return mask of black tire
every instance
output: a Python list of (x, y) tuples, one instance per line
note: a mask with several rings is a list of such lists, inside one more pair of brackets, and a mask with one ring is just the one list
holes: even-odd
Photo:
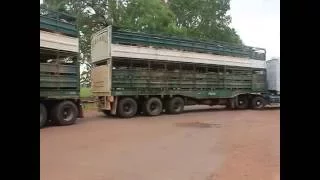
[(61, 126), (70, 125), (74, 124), (78, 116), (78, 109), (76, 105), (73, 102), (69, 101), (62, 101), (54, 106), (51, 116), (54, 123)]
[(261, 109), (265, 107), (266, 103), (266, 101), (263, 97), (257, 96), (258, 97), (254, 97), (251, 102), (251, 105), (253, 109)]
[(173, 98), (168, 100), (166, 104), (166, 112), (170, 114), (178, 114), (182, 112), (183, 112), (184, 108), (184, 100), (180, 97), (175, 97)]
[(120, 99), (118, 103), (118, 106), (117, 110), (119, 117), (124, 118), (130, 118), (136, 115), (138, 108), (137, 102), (132, 98), (122, 98), (124, 99)]
[(46, 107), (42, 104), (40, 102), (40, 128), (44, 127), (46, 125), (47, 121), (47, 111)]
[(238, 96), (236, 106), (237, 109), (247, 109), (249, 106), (249, 101), (247, 96)]
[(112, 115), (110, 110), (102, 110), (102, 112), (103, 112), (105, 116), (114, 116)]
[(155, 97), (153, 97), (147, 100), (146, 101), (143, 105), (143, 112), (147, 115), (151, 116), (155, 116), (160, 115), (163, 110), (163, 107), (162, 102), (159, 98)]

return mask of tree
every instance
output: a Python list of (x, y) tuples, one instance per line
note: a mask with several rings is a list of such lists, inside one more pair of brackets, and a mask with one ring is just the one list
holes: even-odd
[(86, 62), (84, 62), (82, 67), (83, 67), (80, 77), (80, 81), (81, 87), (90, 87), (91, 85), (91, 71), (92, 65), (90, 63)]
[(231, 16), (227, 15), (227, 11), (230, 10), (230, 0), (173, 0), (169, 0), (168, 3), (169, 6), (176, 16), (176, 23), (177, 27), (181, 28), (185, 28), (187, 36), (189, 37), (206, 40), (215, 40), (228, 42), (233, 43), (241, 44), (241, 40), (234, 29), (229, 27), (231, 20)]
[(40, 6), (48, 8), (48, 9), (57, 11), (62, 12), (67, 12), (66, 9), (67, 0), (43, 0), (43, 4), (40, 5)]
[(173, 13), (165, 4), (158, 0), (132, 0), (128, 1), (124, 15), (122, 21), (119, 25), (131, 30), (137, 31), (152, 32), (160, 32), (167, 31), (169, 25), (175, 22), (175, 17)]

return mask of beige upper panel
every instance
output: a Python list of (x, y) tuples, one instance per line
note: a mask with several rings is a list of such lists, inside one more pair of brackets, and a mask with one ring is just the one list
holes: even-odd
[(40, 47), (48, 48), (53, 49), (66, 51), (73, 52), (79, 52), (79, 42), (78, 38), (68, 36), (60, 34), (54, 33), (49, 32), (40, 30)]
[(203, 53), (190, 52), (184, 51), (165, 49), (159, 49), (150, 47), (146, 47), (132, 46), (126, 45), (112, 44), (111, 49), (111, 53), (112, 57), (122, 57), (131, 58), (148, 59), (168, 61), (185, 62), (193, 63), (214, 64), (221, 65), (238, 66), (243, 67), (262, 68), (266, 68), (266, 61), (247, 59), (249, 58), (243, 58), (227, 56), (223, 56)]
[(110, 52), (111, 38), (111, 26), (108, 27), (103, 29), (92, 35), (91, 42), (91, 62), (93, 63), (105, 60), (110, 58), (111, 56)]

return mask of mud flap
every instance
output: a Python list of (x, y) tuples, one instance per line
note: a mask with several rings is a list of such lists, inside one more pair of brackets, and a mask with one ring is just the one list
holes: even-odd
[(237, 97), (229, 99), (230, 108), (233, 109), (237, 108), (236, 107)]
[(111, 109), (111, 113), (112, 115), (116, 115), (117, 110), (116, 112), (117, 109), (118, 97), (114, 97), (114, 101), (112, 103)]
[(79, 99), (78, 105), (79, 115), (78, 113), (78, 118), (84, 118), (83, 107), (83, 105), (81, 101)]

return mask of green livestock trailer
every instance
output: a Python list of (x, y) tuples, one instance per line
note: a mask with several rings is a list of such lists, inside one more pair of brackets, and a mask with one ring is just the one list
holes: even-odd
[(80, 71), (78, 59), (79, 51), (78, 32), (75, 23), (76, 19), (69, 15), (49, 10), (44, 8), (40, 8), (40, 128), (46, 125), (50, 121), (59, 125), (69, 125), (74, 123), (78, 117), (82, 117), (82, 111), (80, 99)]
[(116, 115), (126, 118), (132, 117), (139, 113), (154, 116), (158, 115), (165, 111), (166, 113), (175, 114), (181, 113), (186, 105), (224, 105), (232, 109), (245, 109), (250, 108), (259, 109), (274, 101), (280, 101), (280, 97), (269, 96), (266, 78), (266, 49), (231, 44), (214, 41), (207, 42), (189, 39), (184, 39), (153, 34), (130, 32), (109, 26), (93, 34), (91, 44), (91, 55), (93, 67), (92, 72), (92, 91), (97, 100), (98, 109), (107, 115)]

